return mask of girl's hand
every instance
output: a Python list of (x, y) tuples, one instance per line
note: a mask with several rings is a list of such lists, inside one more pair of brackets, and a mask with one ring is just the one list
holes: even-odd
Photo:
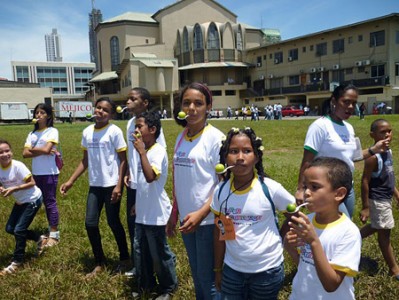
[(4, 197), (8, 197), (9, 196), (16, 190), (18, 189), (15, 187), (10, 187), (8, 188), (2, 188), (1, 192)]
[(130, 212), (130, 216), (135, 216), (136, 214), (135, 206), (134, 204), (131, 208)]
[(191, 233), (195, 231), (202, 221), (203, 219), (200, 211), (196, 211), (186, 215), (182, 223), (183, 225), (179, 227), (179, 231), (183, 233)]
[(122, 193), (121, 189), (117, 186), (113, 189), (111, 197), (111, 204), (114, 204), (120, 201), (121, 199)]
[(129, 187), (130, 176), (129, 175), (125, 175), (127, 176), (124, 176), (124, 185), (127, 187)]
[[(288, 224), (290, 227), (290, 232), (289, 230), (290, 235), (292, 233), (296, 235), (296, 239), (298, 243), (302, 240), (309, 244), (318, 239), (318, 237), (315, 231), (314, 227), (307, 216), (303, 213), (302, 212), (298, 212), (299, 217), (295, 216), (291, 216), (291, 220)], [(293, 236), (291, 236), (291, 241), (294, 241)]]
[(223, 278), (222, 274), (223, 275), (222, 271), (218, 271), (216, 272), (215, 273), (215, 286), (216, 290), (220, 292), (221, 290), (222, 276)]
[(369, 217), (369, 208), (365, 208), (361, 210), (360, 215), (360, 219), (363, 224), (366, 223)]
[(73, 184), (68, 181), (68, 182), (62, 184), (60, 188), (60, 192), (62, 196), (65, 196), (66, 195), (68, 190), (72, 187)]

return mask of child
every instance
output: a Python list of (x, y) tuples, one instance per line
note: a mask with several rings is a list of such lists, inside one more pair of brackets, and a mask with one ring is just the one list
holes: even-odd
[(123, 185), (123, 176), (126, 170), (126, 144), (124, 140), (122, 131), (115, 125), (109, 123), (116, 111), (116, 105), (111, 99), (104, 97), (97, 100), (95, 106), (95, 124), (89, 125), (83, 132), (82, 140), (81, 144), (83, 148), (83, 157), (76, 169), (67, 182), (61, 185), (60, 191), (62, 195), (65, 195), (79, 177), (88, 167), (89, 177), (89, 189), (87, 200), (85, 225), (95, 259), (95, 267), (91, 273), (87, 274), (88, 279), (103, 271), (103, 266), (105, 262), (105, 258), (102, 246), (99, 228), (99, 219), (104, 203), (107, 217), (107, 221), (114, 235), (118, 246), (120, 263), (114, 272), (118, 272), (128, 264), (129, 256), (125, 232), (119, 217), (121, 196)]
[(32, 158), (32, 174), (37, 186), (41, 189), (43, 196), (43, 202), (46, 209), (46, 213), (49, 224), (49, 235), (46, 243), (46, 247), (57, 245), (60, 239), (60, 234), (58, 229), (59, 219), (59, 213), (56, 200), (56, 194), (59, 172), (55, 162), (55, 157), (54, 153), (59, 142), (59, 137), (58, 130), (53, 127), (53, 111), (51, 105), (40, 103), (35, 108), (33, 113), (37, 121), (34, 125), (34, 130), (30, 132), (26, 140), (23, 152), (23, 158)]
[[(174, 233), (179, 212), (181, 225), (179, 228), (188, 256), (196, 294), (196, 299), (211, 299), (216, 296), (213, 267), (214, 267), (213, 242), (214, 218), (210, 211), (210, 205), (214, 188), (219, 181), (214, 167), (219, 161), (219, 153), (221, 140), (224, 135), (220, 130), (207, 123), (208, 114), (212, 107), (212, 94), (205, 84), (193, 82), (182, 89), (175, 107), (174, 115), (176, 122), (185, 128), (177, 137), (174, 152), (172, 170), (173, 168), (173, 186), (174, 206), (167, 227), (169, 236)], [(188, 116), (183, 120), (178, 119), (178, 113), (180, 109)]]
[(293, 280), (291, 300), (298, 299), (355, 299), (354, 293), (353, 278), (357, 273), (361, 254), (361, 238), (358, 227), (345, 215), (341, 213), (338, 208), (340, 203), (344, 201), (352, 187), (352, 174), (348, 164), (336, 158), (318, 157), (307, 166), (303, 174), (303, 182), (304, 200), (308, 203), (307, 207), (312, 213), (307, 216), (300, 211), (297, 216), (291, 216), (290, 230), (287, 234), (285, 244), (289, 253), (299, 268)]
[(167, 177), (168, 169), (168, 163), (167, 154), (165, 148), (156, 142), (160, 134), (161, 124), (158, 113), (145, 112), (137, 117), (133, 144), (140, 157), (138, 169), (137, 188), (135, 211), (130, 212), (136, 215), (136, 222), (134, 246), (135, 252), (136, 277), (138, 285), (139, 291), (154, 289), (156, 282), (153, 271), (155, 272), (159, 285), (160, 299), (167, 299), (171, 298), (171, 294), (177, 287), (177, 279), (175, 267), (175, 256), (168, 246), (165, 228), (171, 212), (172, 207), (169, 199), (164, 189)]
[[(392, 197), (394, 196), (399, 203), (399, 193), (395, 185), (395, 177), (393, 169), (392, 151), (390, 149), (384, 153), (379, 153), (365, 160), (364, 170), (362, 178), (362, 201), (363, 207), (359, 217), (364, 224), (370, 216), (371, 224), (365, 225), (360, 231), (363, 239), (377, 232), (379, 246), (386, 262), (389, 268), (389, 274), (394, 276), (399, 281), (399, 269), (393, 251), (390, 240), (390, 236), (391, 230), (394, 226), (394, 220), (392, 212)], [(370, 135), (376, 143), (381, 140), (387, 139), (392, 140), (392, 128), (389, 122), (383, 119), (377, 119), (371, 124)]]
[(13, 195), (16, 201), (12, 210), (6, 226), (6, 232), (15, 236), (16, 244), (12, 260), (9, 266), (0, 271), (0, 276), (11, 274), (16, 272), (23, 262), (27, 240), (32, 240), (36, 242), (37, 246), (37, 254), (41, 255), (45, 241), (40, 234), (28, 229), (42, 203), (42, 194), (39, 188), (35, 186), (35, 182), (30, 172), (23, 163), (12, 159), (13, 155), (10, 144), (5, 140), (0, 139), (0, 196), (5, 197)]
[[(135, 227), (135, 215), (131, 213), (131, 208), (135, 205), (136, 199), (137, 177), (137, 169), (140, 162), (139, 156), (133, 145), (135, 128), (135, 123), (136, 117), (150, 108), (151, 104), (151, 97), (149, 92), (147, 89), (140, 87), (136, 87), (130, 90), (126, 104), (127, 110), (132, 117), (128, 122), (126, 131), (127, 147), (127, 158), (128, 167), (124, 178), (124, 182), (127, 188), (127, 209), (126, 207), (128, 229), (131, 245), (131, 258), (134, 263), (134, 252), (133, 248)], [(166, 143), (162, 128), (160, 134), (157, 139), (157, 143), (166, 148)], [(125, 275), (131, 277), (135, 275), (135, 267), (125, 273)]]
[(248, 127), (244, 129), (232, 128), (228, 133), (226, 141), (222, 145), (220, 152), (220, 162), (233, 167), (227, 171), (225, 180), (216, 187), (211, 205), (211, 209), (215, 216), (215, 222), (221, 230), (216, 229), (214, 234), (216, 287), (221, 291), (222, 299), (276, 299), (284, 279), (283, 254), (283, 245), (276, 222), (274, 207), (281, 211), (285, 210), (288, 204), (295, 203), (295, 198), (284, 189), (280, 184), (265, 176), (262, 160), (262, 152), (263, 148), (261, 139), (257, 138), (253, 130)]

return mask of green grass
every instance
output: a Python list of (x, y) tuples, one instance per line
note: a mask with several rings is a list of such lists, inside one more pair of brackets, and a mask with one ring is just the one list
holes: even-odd
[[(112, 234), (106, 223), (104, 211), (100, 224), (104, 249), (108, 260), (107, 271), (91, 281), (84, 281), (83, 276), (93, 268), (93, 257), (84, 226), (85, 205), (88, 183), (86, 172), (75, 184), (66, 197), (57, 196), (60, 212), (61, 243), (45, 252), (43, 256), (37, 259), (33, 258), (34, 244), (28, 242), (26, 264), (17, 274), (0, 279), (0, 299), (129, 299), (132, 291), (132, 282), (122, 276), (111, 276), (110, 272), (118, 259), (117, 247)], [(263, 121), (258, 122), (227, 120), (211, 120), (210, 122), (225, 133), (232, 127), (252, 126), (258, 136), (262, 137), (265, 148), (264, 155), (264, 164), (267, 174), (280, 183), (289, 191), (294, 193), (303, 150), (303, 144), (308, 126), (314, 120), (297, 118), (288, 118), (282, 121)], [(362, 256), (368, 258), (368, 265), (355, 280), (356, 299), (399, 299), (398, 282), (390, 278), (375, 237), (371, 237), (363, 242)], [(71, 175), (82, 155), (80, 146), (81, 132), (89, 123), (77, 123), (72, 125), (68, 124), (57, 124), (60, 134), (65, 165), (60, 175), (59, 183), (65, 182)], [(177, 256), (177, 271), (180, 285), (174, 299), (194, 299), (193, 286), (184, 246), (180, 236), (170, 240), (171, 247)], [(22, 160), (30, 167), (31, 161), (23, 159), (21, 154), (27, 134), (32, 129), (32, 125), (0, 125), (0, 137), (8, 140), (12, 145), (15, 159)], [(1, 229), (0, 234), (0, 268), (8, 264), (14, 248), (14, 238)], [(354, 117), (350, 120), (362, 142), (364, 148), (373, 143), (368, 135), (370, 123), (377, 116), (366, 116), (366, 121), (361, 121)], [(166, 137), (170, 163), (174, 144), (177, 134), (182, 130), (171, 119), (162, 122)], [(296, 269), (288, 258), (285, 263), (286, 271), (286, 282), (280, 294), (280, 299), (287, 299), (291, 288), (291, 282)], [(355, 184), (357, 203), (354, 221), (360, 226), (358, 215), (360, 208), (360, 181), (363, 163), (356, 163)], [(11, 199), (0, 198), (0, 228), (4, 228), (13, 204)], [(41, 209), (30, 228), (45, 232), (47, 225), (44, 209)], [(399, 234), (396, 228), (392, 232), (393, 249), (399, 254)], [(395, 116), (386, 116), (394, 129), (399, 128), (399, 118)], [(398, 148), (398, 141), (395, 137), (392, 145), (395, 158)], [(171, 195), (170, 169), (169, 164), (169, 179), (165, 189)], [(124, 195), (121, 216), (125, 224), (125, 197)], [(114, 122), (125, 131), (126, 121)], [(399, 157), (396, 157), (394, 169), (399, 170)], [(395, 219), (399, 215), (395, 204)]]

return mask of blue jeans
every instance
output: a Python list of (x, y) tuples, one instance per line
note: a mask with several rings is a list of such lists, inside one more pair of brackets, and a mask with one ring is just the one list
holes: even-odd
[(20, 205), (14, 204), (14, 205), (6, 225), (6, 232), (10, 234), (14, 235), (16, 244), (12, 261), (22, 263), (24, 258), (25, 251), (26, 245), (26, 240), (38, 241), (40, 237), (40, 234), (28, 229), (34, 218), (37, 212), (41, 206), (43, 198), (41, 197), (33, 202), (27, 203)]
[(134, 262), (134, 247), (135, 227), (135, 222), (136, 216), (130, 214), (131, 210), (131, 208), (135, 205), (136, 201), (136, 189), (132, 189), (128, 187), (127, 188), (127, 209), (126, 213), (128, 229), (129, 234), (130, 238), (131, 254), (131, 260), (133, 264)]
[(345, 214), (351, 220), (353, 215), (355, 203), (355, 196), (354, 189), (352, 188), (346, 200), (339, 205), (339, 211)]
[(87, 199), (86, 214), (85, 225), (91, 245), (95, 260), (96, 265), (100, 265), (104, 263), (105, 257), (103, 250), (99, 228), (99, 221), (102, 209), (105, 203), (106, 217), (107, 215), (107, 222), (113, 233), (118, 246), (119, 252), (120, 260), (125, 260), (129, 259), (129, 256), (126, 238), (125, 231), (120, 220), (119, 214), (121, 201), (111, 204), (111, 197), (114, 186), (111, 187), (90, 187)]
[(196, 297), (197, 300), (209, 300), (219, 298), (220, 294), (216, 292), (214, 270), (213, 272), (214, 264), (213, 235), (214, 224), (209, 225), (199, 226), (195, 232), (187, 234), (182, 234), (182, 238), (185, 245), (188, 256), (190, 266), (195, 289)]
[(152, 290), (156, 285), (156, 279), (153, 272), (155, 272), (159, 284), (160, 290), (162, 294), (171, 293), (176, 289), (178, 284), (175, 266), (176, 259), (175, 255), (171, 250), (167, 242), (165, 226), (137, 224), (136, 225), (134, 244), (136, 272), (136, 279), (139, 291), (144, 290)]
[(223, 273), (221, 291), (221, 296), (223, 300), (243, 300), (247, 299), (256, 300), (269, 300), (278, 299), (278, 294), (283, 284), (284, 278), (284, 268), (283, 264), (277, 267), (258, 273), (244, 273), (236, 271), (225, 264), (223, 268)]

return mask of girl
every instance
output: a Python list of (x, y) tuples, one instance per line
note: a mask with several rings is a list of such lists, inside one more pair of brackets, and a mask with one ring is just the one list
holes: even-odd
[[(314, 158), (319, 156), (334, 157), (343, 160), (350, 168), (353, 173), (354, 169), (354, 159), (356, 151), (355, 133), (352, 125), (346, 122), (354, 112), (358, 97), (358, 90), (354, 85), (339, 85), (333, 92), (330, 98), (326, 100), (323, 106), (326, 114), (312, 123), (309, 128), (305, 140), (303, 157), (299, 174), (297, 191), (295, 195), (299, 204), (303, 202), (303, 172)], [(379, 142), (370, 148), (362, 151), (363, 159), (367, 158), (377, 153), (384, 152), (389, 146), (389, 140), (386, 139)], [(349, 194), (344, 203), (340, 204), (340, 211), (344, 213), (351, 218), (353, 214), (355, 199), (354, 189), (352, 189)]]
[(35, 186), (35, 182), (30, 172), (23, 163), (12, 159), (13, 155), (10, 144), (4, 140), (0, 140), (0, 196), (5, 197), (13, 195), (16, 201), (12, 210), (6, 226), (6, 232), (10, 234), (14, 235), (16, 243), (12, 261), (9, 266), (0, 271), (0, 276), (15, 273), (22, 263), (23, 263), (26, 245), (26, 240), (32, 240), (37, 242), (37, 255), (41, 254), (45, 241), (39, 234), (28, 229), (42, 203), (42, 194), (39, 188)]
[(76, 169), (67, 182), (61, 185), (60, 192), (64, 196), (81, 174), (88, 168), (89, 176), (89, 189), (87, 201), (85, 225), (92, 248), (96, 265), (93, 271), (87, 275), (88, 278), (96, 275), (103, 270), (105, 259), (99, 229), (99, 220), (102, 209), (105, 203), (107, 221), (115, 237), (119, 250), (120, 264), (114, 272), (119, 272), (127, 265), (129, 258), (125, 232), (119, 217), (123, 180), (122, 180), (126, 170), (126, 144), (124, 140), (122, 131), (115, 125), (109, 123), (116, 111), (116, 106), (114, 102), (108, 98), (99, 98), (95, 105), (95, 123), (87, 127), (83, 132), (82, 140), (81, 144), (84, 150), (82, 159)]
[[(59, 219), (59, 213), (56, 200), (56, 194), (59, 172), (55, 162), (55, 157), (54, 153), (59, 142), (59, 137), (58, 130), (53, 127), (53, 111), (51, 106), (42, 102), (36, 106), (34, 110), (34, 116), (37, 121), (34, 125), (33, 131), (29, 133), (24, 146), (23, 155), (24, 158), (32, 158), (32, 173), (37, 186), (41, 189), (43, 196), (43, 200), (49, 225), (49, 235), (46, 243), (46, 247), (57, 245), (60, 239), (60, 234), (58, 229)], [(47, 239), (47, 235), (42, 237)]]
[[(210, 90), (204, 85), (200, 83), (191, 83), (182, 90), (175, 106), (174, 116), (177, 123), (185, 128), (178, 136), (174, 150), (173, 165), (173, 185), (174, 207), (167, 227), (169, 235), (173, 234), (177, 220), (177, 206), (181, 224), (179, 228), (187, 251), (195, 289), (196, 299), (212, 299), (216, 293), (214, 283), (213, 260), (213, 235), (214, 221), (213, 214), (210, 214), (210, 207), (211, 197), (218, 180), (214, 167), (219, 161), (219, 150), (223, 133), (211, 125), (207, 123), (207, 116), (212, 107), (212, 96)], [(180, 108), (188, 116), (183, 120), (177, 119)]]
[[(275, 215), (275, 206), (279, 211), (284, 211), (288, 204), (295, 202), (295, 198), (284, 189), (280, 184), (269, 178), (265, 177), (262, 161), (262, 152), (263, 148), (261, 139), (257, 138), (253, 130), (247, 127), (243, 130), (236, 128), (229, 130), (226, 141), (222, 145), (220, 152), (220, 162), (229, 166), (235, 166), (227, 171), (225, 180), (216, 187), (211, 205), (211, 209), (215, 216), (215, 222), (219, 228), (214, 232), (216, 286), (221, 292), (222, 299), (276, 299), (284, 279), (283, 256), (283, 247)], [(280, 232), (285, 232), (288, 228), (285, 222)]]

